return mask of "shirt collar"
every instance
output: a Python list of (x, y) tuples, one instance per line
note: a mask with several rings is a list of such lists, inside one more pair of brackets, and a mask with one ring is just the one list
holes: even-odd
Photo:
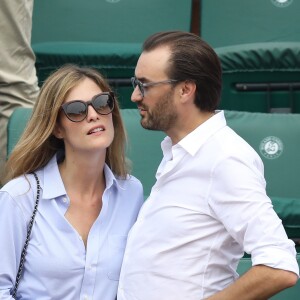
[(214, 115), (206, 121), (200, 125), (181, 140), (176, 145), (172, 146), (172, 143), (170, 137), (166, 137), (161, 144), (164, 155), (171, 155), (172, 151), (171, 149), (173, 148), (173, 150), (178, 147), (180, 147), (190, 154), (190, 155), (194, 156), (204, 143), (213, 135), (222, 128), (226, 126), (226, 120), (224, 115), (224, 111), (216, 111)]
[[(55, 154), (49, 162), (44, 168), (43, 173), (43, 199), (52, 199), (61, 196), (66, 195), (66, 191), (59, 171), (57, 160), (59, 159), (59, 154)], [(106, 182), (106, 188), (109, 188), (115, 184), (120, 188), (122, 187), (109, 167), (106, 163), (104, 167), (104, 171)]]
[(58, 156), (56, 153), (44, 168), (43, 173), (43, 179), (44, 177), (43, 186), (43, 198), (46, 199), (50, 199), (58, 197), (64, 195), (66, 195), (66, 191), (58, 168), (57, 158), (58, 160)]
[(226, 126), (226, 120), (224, 115), (224, 111), (216, 111), (216, 112), (213, 116), (203, 123), (181, 140), (178, 144), (184, 149), (191, 155), (192, 155), (193, 157), (206, 141), (218, 131), (222, 128)]
[(106, 183), (106, 188), (109, 188), (115, 184), (120, 188), (122, 188), (119, 183), (119, 182), (107, 164), (105, 164), (104, 167), (104, 171)]

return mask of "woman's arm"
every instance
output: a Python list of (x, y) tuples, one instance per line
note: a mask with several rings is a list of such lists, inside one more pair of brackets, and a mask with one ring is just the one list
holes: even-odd
[(10, 295), (10, 291), (14, 285), (19, 263), (21, 253), (26, 236), (26, 222), (21, 208), (13, 198), (5, 191), (0, 191), (0, 211), (1, 215), (0, 220), (0, 257), (1, 261), (0, 266), (0, 299), (12, 299)]

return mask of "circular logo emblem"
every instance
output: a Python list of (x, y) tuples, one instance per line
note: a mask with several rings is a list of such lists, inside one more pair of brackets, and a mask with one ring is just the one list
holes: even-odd
[(277, 137), (273, 136), (271, 136), (264, 138), (261, 142), (259, 148), (260, 152), (265, 158), (270, 159), (275, 159), (279, 157), (282, 154), (283, 150), (283, 144), (281, 140)]
[(291, 3), (292, 5), (293, 0), (271, 0), (272, 4), (273, 4), (278, 7), (286, 7), (290, 5)]

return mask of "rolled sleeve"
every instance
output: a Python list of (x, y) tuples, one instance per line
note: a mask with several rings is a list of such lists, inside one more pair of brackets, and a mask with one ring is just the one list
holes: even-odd
[(294, 243), (289, 239), (282, 247), (274, 246), (263, 247), (255, 250), (255, 251), (252, 255), (252, 266), (259, 265), (265, 265), (273, 268), (287, 270), (293, 272), (299, 276), (299, 266), (296, 259), (296, 254), (295, 247)]
[(296, 256), (295, 244), (287, 236), (281, 221), (274, 210), (270, 199), (266, 194), (262, 166), (255, 156), (248, 153), (248, 160), (234, 157), (228, 157), (216, 165), (214, 172), (214, 186), (212, 186), (213, 196), (210, 202), (211, 208), (225, 227), (228, 232), (237, 243), (241, 245), (244, 251), (251, 255), (253, 265), (257, 265), (262, 264), (271, 267), (291, 271), (299, 275), (299, 269)]

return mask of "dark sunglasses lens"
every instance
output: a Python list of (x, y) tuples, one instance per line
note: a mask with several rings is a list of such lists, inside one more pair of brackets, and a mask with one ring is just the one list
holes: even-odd
[(79, 101), (76, 101), (71, 103), (66, 107), (65, 111), (69, 119), (76, 122), (81, 121), (86, 117), (87, 109), (86, 111), (86, 106), (83, 102)]
[(97, 96), (92, 102), (92, 104), (95, 110), (100, 114), (109, 114), (113, 110), (114, 106), (113, 98), (108, 94), (104, 94)]

